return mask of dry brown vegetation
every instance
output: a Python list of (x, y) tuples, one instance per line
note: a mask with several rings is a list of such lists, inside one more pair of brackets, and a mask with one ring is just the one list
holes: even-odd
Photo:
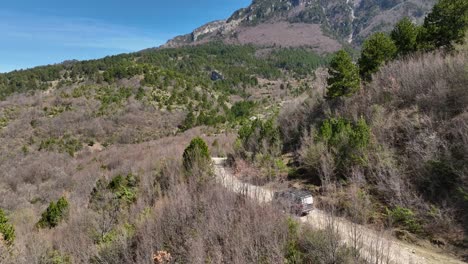
[[(428, 237), (440, 246), (451, 244), (466, 249), (467, 204), (468, 176), (468, 102), (467, 53), (462, 51), (451, 55), (436, 53), (420, 55), (389, 63), (373, 76), (373, 81), (365, 86), (358, 94), (351, 98), (327, 101), (315, 96), (304, 101), (286, 106), (280, 115), (280, 128), (285, 139), (286, 147), (297, 150), (301, 163), (310, 169), (308, 177), (318, 176), (324, 185), (323, 194), (333, 198), (323, 200), (335, 204), (341, 213), (348, 215), (353, 219), (356, 205), (369, 204), (363, 207), (371, 211), (366, 217), (358, 216), (357, 222), (369, 222), (375, 225), (394, 226), (404, 233), (408, 230), (422, 237)], [(317, 131), (324, 120), (331, 117), (341, 117), (356, 122), (363, 116), (371, 130), (371, 142), (365, 153), (364, 160), (344, 170), (338, 168), (337, 157), (327, 150), (327, 146), (316, 137)], [(327, 192), (326, 184), (330, 182), (334, 185), (338, 183), (344, 187), (341, 191)], [(354, 197), (360, 197), (356, 202)]]
[[(170, 112), (143, 106), (140, 102), (131, 100), (120, 110), (113, 114), (104, 116), (97, 116), (92, 113), (98, 107), (96, 101), (79, 98), (70, 98), (62, 99), (59, 94), (64, 90), (58, 90), (48, 94), (18, 95), (0, 103), (0, 115), (8, 117), (8, 125), (0, 130), (0, 179), (0, 207), (6, 210), (9, 218), (16, 230), (16, 239), (13, 248), (0, 248), (1, 263), (50, 263), (46, 260), (60, 255), (64, 260), (70, 258), (73, 263), (89, 263), (92, 257), (100, 254), (101, 246), (96, 244), (96, 234), (106, 235), (119, 233), (117, 240), (129, 232), (123, 225), (133, 226), (142, 219), (133, 216), (143, 214), (143, 210), (149, 210), (158, 198), (162, 197), (162, 189), (176, 184), (180, 175), (179, 164), (183, 149), (194, 136), (203, 135), (210, 146), (214, 155), (223, 155), (231, 150), (233, 135), (229, 133), (213, 135), (215, 130), (201, 127), (187, 131), (177, 136), (170, 136), (179, 124), (182, 114), (176, 111)], [(93, 189), (99, 179), (111, 179), (117, 175), (126, 175), (131, 173), (139, 178), (138, 200), (127, 209), (96, 211), (89, 208), (90, 198)], [(37, 230), (35, 224), (50, 201), (56, 200), (62, 196), (66, 196), (71, 206), (67, 221), (55, 229), (45, 230)], [(72, 155), (62, 148), (70, 148), (68, 144), (58, 145), (51, 149), (40, 150), (41, 142), (50, 138), (62, 138), (68, 135), (79, 140), (78, 148)], [(48, 115), (44, 107), (50, 108), (70, 104), (70, 109), (52, 116)]]
[[(234, 152), (232, 148), (236, 136), (228, 132), (217, 134), (214, 128), (198, 127), (176, 135), (171, 135), (178, 123), (180, 113), (164, 111), (145, 106), (132, 98), (114, 113), (98, 116), (92, 114), (100, 105), (92, 99), (76, 98), (62, 98), (60, 95), (66, 88), (44, 94), (26, 95), (16, 95), (1, 103), (1, 115), (8, 117), (8, 125), (1, 129), (0, 198), (0, 207), (6, 210), (9, 219), (16, 229), (16, 238), (11, 248), (0, 242), (0, 263), (153, 263), (160, 252), (167, 252), (171, 257), (166, 263), (255, 263), (263, 261), (269, 263), (283, 263), (287, 257), (289, 241), (300, 239), (292, 235), (288, 227), (288, 217), (269, 205), (261, 205), (230, 192), (211, 181), (202, 184), (187, 180), (181, 161), (183, 151), (193, 137), (201, 136), (207, 143), (213, 156), (222, 156)], [(68, 215), (57, 227), (50, 229), (37, 229), (36, 224), (49, 203), (60, 197), (66, 197), (70, 205)], [(330, 257), (324, 253), (329, 248), (321, 242), (327, 235), (310, 230), (311, 240), (300, 241), (298, 252), (308, 249), (305, 258), (316, 259), (318, 263), (329, 263)], [(137, 188), (125, 189), (124, 195), (130, 195), (128, 200), (124, 200), (99, 182), (109, 183), (119, 175), (124, 176), (131, 175), (137, 179)], [(57, 138), (50, 148), (41, 149), (42, 142), (50, 138)], [(349, 252), (339, 245), (341, 253), (335, 259), (347, 259)], [(67, 136), (79, 140), (70, 145)], [(330, 237), (330, 241), (338, 240), (338, 237)]]
[[(315, 263), (351, 263), (350, 251), (338, 244), (338, 237), (307, 229), (307, 236), (297, 236), (298, 229), (291, 231), (289, 218), (270, 205), (259, 205), (254, 201), (230, 192), (213, 181), (209, 181), (202, 184), (186, 179), (181, 164), (182, 152), (194, 136), (202, 134), (202, 130), (196, 128), (178, 136), (137, 144), (111, 146), (101, 152), (80, 152), (74, 157), (64, 154), (40, 152), (23, 158), (20, 165), (12, 164), (5, 165), (1, 177), (6, 179), (6, 184), (1, 186), (2, 194), (1, 206), (8, 209), (9, 216), (16, 229), (17, 238), (12, 248), (2, 256), (0, 263), (154, 263), (162, 251), (171, 255), (161, 263), (257, 263), (284, 263), (289, 251), (306, 252), (302, 257)], [(105, 206), (96, 208), (92, 198), (99, 179), (109, 180), (118, 175), (130, 174), (138, 176), (137, 199), (129, 204), (117, 204), (111, 193), (107, 193), (101, 201)], [(33, 226), (48, 202), (62, 195), (66, 196), (71, 206), (67, 219), (56, 228), (39, 230)], [(229, 135), (203, 136), (210, 146), (216, 140), (220, 149), (229, 152), (233, 137)], [(327, 254), (332, 245), (336, 255)], [(287, 248), (290, 243), (294, 245), (293, 249)]]
[[(181, 160), (184, 149), (194, 137), (201, 136), (207, 143), (213, 156), (224, 156), (232, 152), (236, 135), (228, 132), (218, 133), (214, 128), (198, 127), (176, 135), (171, 135), (178, 123), (179, 112), (162, 111), (146, 106), (132, 98), (113, 113), (102, 116), (92, 114), (100, 105), (92, 99), (76, 98), (62, 98), (61, 93), (74, 88), (64, 88), (44, 94), (16, 95), (0, 103), (1, 115), (8, 117), (8, 125), (1, 129), (0, 207), (5, 210), (16, 231), (16, 238), (12, 247), (0, 242), (0, 263), (154, 263), (158, 261), (164, 263), (282, 263), (291, 258), (316, 263), (351, 263), (350, 251), (338, 243), (339, 237), (310, 229), (300, 230), (298, 226), (291, 230), (294, 221), (270, 205), (259, 205), (254, 201), (230, 192), (213, 181), (199, 182), (190, 180), (183, 168)], [(67, 216), (57, 227), (50, 229), (37, 229), (36, 224), (51, 201), (55, 201), (60, 197), (66, 197), (70, 205)], [(107, 186), (119, 176), (135, 178), (136, 187), (116, 187), (124, 193), (116, 193)], [(47, 149), (42, 142), (50, 138), (56, 138)], [(170, 259), (163, 256), (161, 252), (170, 253)], [(78, 140), (69, 142), (67, 136)], [(330, 250), (337, 253), (332, 255), (326, 254)], [(305, 231), (308, 236), (298, 236)]]

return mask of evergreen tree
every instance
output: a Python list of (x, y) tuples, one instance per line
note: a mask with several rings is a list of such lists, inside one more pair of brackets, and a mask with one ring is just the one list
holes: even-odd
[(422, 37), (423, 45), (427, 48), (431, 49), (435, 48), (444, 47), (448, 49), (452, 49), (454, 43), (460, 44), (463, 43), (466, 32), (468, 28), (468, 1), (464, 0), (440, 0), (434, 7), (431, 13), (426, 18), (424, 22), (424, 33)]
[(3, 240), (6, 244), (7, 245), (12, 245), (14, 241), (15, 237), (15, 230), (13, 226), (13, 225), (10, 224), (9, 221), (4, 212), (1, 208), (0, 211), (0, 234)]
[(330, 64), (328, 71), (330, 76), (327, 81), (328, 85), (328, 88), (326, 97), (329, 99), (335, 98), (343, 96), (349, 96), (353, 94), (360, 89), (360, 79), (358, 67), (353, 63), (350, 55), (345, 51), (341, 50), (334, 56)]
[(417, 46), (418, 28), (409, 18), (405, 17), (405, 18), (399, 21), (395, 26), (391, 33), (391, 37), (397, 47), (398, 51), (397, 50), (398, 55), (404, 56), (416, 51), (417, 50)]
[(56, 202), (56, 203), (52, 201), (49, 205), (45, 212), (42, 214), (41, 218), (37, 224), (38, 228), (52, 228), (58, 226), (58, 225), (66, 216), (68, 212), (68, 209), (69, 205), (67, 200), (63, 197)]
[(208, 146), (204, 140), (199, 137), (195, 137), (190, 143), (188, 147), (184, 150), (183, 157), (183, 165), (185, 170), (188, 174), (192, 174), (199, 178), (199, 180), (208, 174), (210, 174), (211, 163), (211, 159), (209, 151)]
[(281, 153), (282, 142), (281, 141), (281, 135), (278, 126), (274, 120), (275, 119), (269, 119), (265, 121), (257, 119), (252, 122), (247, 122), (239, 129), (238, 136), (239, 141), (242, 145), (243, 150), (252, 154), (251, 157), (255, 157), (257, 154), (266, 155), (273, 157), (278, 157)]
[(180, 128), (184, 131), (185, 131), (195, 126), (197, 121), (197, 120), (193, 112), (191, 111), (189, 111), (189, 112), (186, 116), (183, 123)]
[(379, 32), (374, 34), (365, 41), (363, 45), (361, 57), (358, 62), (361, 76), (366, 80), (370, 80), (372, 74), (378, 71), (380, 67), (390, 60), (394, 59), (397, 51), (397, 48), (395, 44), (389, 36), (383, 33)]

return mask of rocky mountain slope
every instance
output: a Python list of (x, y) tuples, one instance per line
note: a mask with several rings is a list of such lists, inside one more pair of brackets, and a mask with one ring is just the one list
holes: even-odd
[(163, 47), (177, 47), (185, 45), (200, 44), (215, 40), (220, 40), (232, 44), (253, 44), (258, 45), (292, 47), (305, 46), (312, 47), (315, 51), (324, 52), (332, 52), (340, 49), (342, 45), (348, 43), (358, 46), (370, 34), (377, 31), (389, 31), (398, 20), (406, 16), (417, 22), (421, 22), (426, 14), (437, 1), (434, 0), (333, 0), (254, 0), (252, 4), (246, 8), (235, 11), (231, 17), (225, 20), (218, 20), (199, 27), (189, 34), (177, 37), (167, 42)]

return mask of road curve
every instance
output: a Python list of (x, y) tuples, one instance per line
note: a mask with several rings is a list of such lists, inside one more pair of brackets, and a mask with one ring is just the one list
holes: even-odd
[[(362, 257), (370, 263), (382, 264), (386, 263), (403, 264), (461, 264), (466, 263), (451, 257), (433, 252), (423, 248), (398, 241), (386, 233), (373, 230), (360, 225), (355, 224), (343, 218), (333, 217), (321, 210), (315, 209), (308, 215), (298, 219), (303, 223), (318, 229), (330, 228), (339, 234), (342, 240), (341, 242), (357, 248), (360, 252)], [(212, 158), (214, 167), (214, 171), (218, 182), (231, 191), (244, 195), (261, 203), (267, 203), (272, 201), (273, 191), (264, 188), (243, 182), (238, 179), (225, 168), (225, 158)]]

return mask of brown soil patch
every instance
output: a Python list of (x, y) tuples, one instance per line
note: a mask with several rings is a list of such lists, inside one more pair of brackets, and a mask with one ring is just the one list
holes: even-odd
[(239, 28), (237, 36), (237, 41), (241, 44), (253, 44), (263, 46), (270, 46), (275, 45), (283, 47), (298, 47), (305, 46), (312, 47), (315, 51), (322, 52), (334, 52), (340, 49), (341, 45), (335, 40), (323, 34), (319, 24), (292, 23), (283, 22), (264, 23), (256, 26)]

